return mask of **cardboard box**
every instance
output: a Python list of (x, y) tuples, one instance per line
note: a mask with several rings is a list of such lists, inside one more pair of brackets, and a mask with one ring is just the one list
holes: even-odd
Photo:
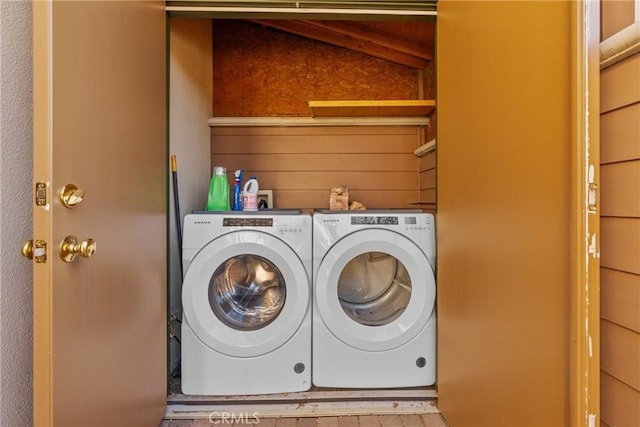
[(347, 187), (343, 186), (332, 189), (330, 196), (330, 202), (329, 204), (330, 210), (349, 210), (349, 193)]

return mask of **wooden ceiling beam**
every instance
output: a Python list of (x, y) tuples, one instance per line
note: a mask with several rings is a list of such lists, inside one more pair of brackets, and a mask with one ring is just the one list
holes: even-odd
[(362, 35), (358, 36), (358, 31), (352, 30), (347, 34), (338, 28), (333, 28), (309, 23), (304, 21), (294, 20), (253, 20), (253, 22), (272, 28), (349, 49), (392, 62), (419, 69), (425, 68), (430, 61), (426, 58), (417, 56), (406, 52), (393, 47), (386, 45), (393, 44), (387, 41), (383, 45), (373, 39), (376, 39), (370, 35)]
[(356, 22), (332, 21), (302, 21), (310, 25), (320, 27), (363, 40), (420, 58), (430, 61), (433, 61), (433, 52), (429, 52), (427, 44), (421, 43), (417, 43), (408, 38), (380, 30), (380, 29), (373, 31), (369, 28)]

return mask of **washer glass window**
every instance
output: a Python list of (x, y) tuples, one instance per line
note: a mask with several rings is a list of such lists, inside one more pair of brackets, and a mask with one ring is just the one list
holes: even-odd
[(281, 272), (274, 264), (265, 258), (255, 255), (239, 255), (228, 259), (215, 270), (209, 284), (209, 303), (214, 313), (221, 322), (232, 328), (240, 330), (254, 330), (262, 328), (271, 323), (280, 313), (284, 305), (286, 297), (286, 290), (285, 281)]
[(398, 318), (404, 311), (409, 303), (412, 288), (411, 279), (403, 263), (393, 256), (383, 252), (367, 252), (352, 258), (345, 266), (340, 275), (337, 288), (339, 301), (343, 310), (354, 321), (367, 326), (378, 326), (387, 324)]

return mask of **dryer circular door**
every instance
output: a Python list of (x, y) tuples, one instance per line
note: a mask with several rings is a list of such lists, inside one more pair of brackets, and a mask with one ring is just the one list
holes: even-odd
[(393, 231), (381, 229), (366, 229), (349, 234), (334, 244), (323, 257), (314, 280), (317, 309), (323, 323), (342, 342), (355, 348), (368, 351), (383, 351), (393, 349), (406, 343), (416, 336), (425, 326), (434, 310), (436, 289), (433, 270), (424, 252), (410, 239)]
[(214, 350), (233, 357), (253, 357), (268, 353), (284, 344), (296, 333), (307, 314), (310, 299), (309, 280), (302, 261), (288, 245), (273, 235), (253, 230), (245, 230), (222, 235), (210, 242), (195, 255), (186, 272), (183, 284), (183, 307), (184, 315), (195, 334), (201, 341)]

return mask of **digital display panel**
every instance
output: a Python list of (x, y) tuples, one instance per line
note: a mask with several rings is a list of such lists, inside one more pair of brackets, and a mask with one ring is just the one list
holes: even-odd
[(273, 218), (244, 218), (228, 217), (223, 219), (223, 226), (228, 227), (273, 227)]
[(399, 225), (398, 217), (392, 216), (352, 216), (351, 219), (351, 225)]

